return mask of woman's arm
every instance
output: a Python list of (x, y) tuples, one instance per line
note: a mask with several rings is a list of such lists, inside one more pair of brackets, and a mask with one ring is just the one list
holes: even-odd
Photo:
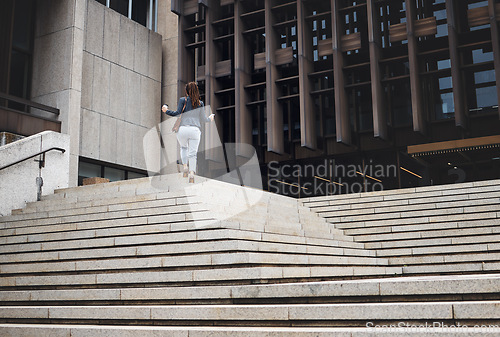
[(207, 117), (205, 113), (204, 104), (203, 102), (200, 102), (201, 106), (200, 111), (200, 121), (208, 122), (213, 121), (215, 115), (213, 114), (211, 114)]
[(180, 98), (177, 110), (169, 110), (165, 111), (166, 114), (170, 116), (177, 116), (181, 114), (185, 103), (186, 98), (185, 97), (181, 97), (183, 98)]

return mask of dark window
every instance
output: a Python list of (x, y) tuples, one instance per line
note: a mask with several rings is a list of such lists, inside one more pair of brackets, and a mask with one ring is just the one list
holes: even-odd
[(89, 159), (81, 159), (79, 163), (78, 176), (78, 185), (83, 185), (83, 179), (88, 178), (97, 177), (106, 178), (112, 181), (117, 181), (134, 179), (147, 177), (147, 173), (144, 171), (134, 169), (106, 163)]
[(133, 20), (144, 26), (148, 25), (147, 24), (147, 18), (149, 1), (136, 1), (138, 0), (132, 2), (132, 20)]
[[(130, 18), (134, 21), (152, 30), (156, 29), (156, 0), (151, 2), (147, 0), (95, 0), (106, 6), (125, 16)], [(150, 14), (152, 14), (151, 17), (152, 20), (150, 20)]]
[[(114, 10), (123, 15), (128, 17), (129, 1), (127, 0), (110, 0), (110, 2), (109, 7)], [(137, 2), (137, 0), (136, 1), (133, 2)]]
[[(3, 41), (7, 41), (7, 49), (0, 50), (0, 53), (11, 56), (5, 60), (11, 61), (2, 65), (2, 68), (8, 69), (6, 75), (2, 74), (1, 85), (1, 90), (19, 98), (30, 99), (30, 86), (32, 69), (34, 30), (34, 1), (30, 0), (19, 0), (13, 2), (13, 17), (8, 19), (12, 19), (12, 35), (5, 36)], [(26, 111), (26, 107), (22, 104), (10, 102), (9, 107), (17, 110)], [(5, 59), (3, 55), (1, 59)], [(8, 42), (11, 37), (10, 43)]]
[(392, 116), (393, 126), (407, 126), (412, 124), (412, 117), (411, 94), (409, 79), (405, 79), (403, 80), (393, 81), (389, 82), (385, 88), (387, 96), (387, 101), (389, 105), (389, 109)]

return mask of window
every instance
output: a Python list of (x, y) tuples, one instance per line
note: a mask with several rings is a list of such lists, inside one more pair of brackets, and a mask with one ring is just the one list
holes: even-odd
[(140, 24), (152, 30), (157, 31), (157, 0), (95, 0), (105, 6), (110, 8)]
[(440, 52), (424, 55), (425, 59), (425, 71), (422, 77), (423, 95), (423, 100), (429, 112), (429, 117), (433, 120), (440, 120), (453, 118), (455, 110), (453, 95), (453, 86), (451, 72), (451, 63), (448, 52), (444, 51), (440, 51)]
[[(34, 1), (26, 0), (8, 1), (3, 1), (0, 7), (0, 31), (4, 33), (0, 35), (0, 92), (24, 99), (30, 99), (30, 91), (33, 55), (34, 35)], [(25, 105), (20, 103), (1, 99), (0, 104), (19, 111), (29, 112), (29, 108)]]
[(138, 170), (131, 168), (114, 165), (89, 159), (80, 159), (78, 173), (78, 185), (83, 185), (83, 179), (87, 178), (96, 177), (100, 177), (109, 179), (111, 181), (117, 181), (148, 177), (147, 173), (141, 170)]
[(464, 72), (466, 92), (469, 111), (471, 115), (486, 113), (497, 111), (498, 107), (498, 99), (497, 94), (493, 60), (493, 52), (487, 42), (483, 45), (477, 46), (473, 45), (463, 49), (462, 55), (464, 62)]

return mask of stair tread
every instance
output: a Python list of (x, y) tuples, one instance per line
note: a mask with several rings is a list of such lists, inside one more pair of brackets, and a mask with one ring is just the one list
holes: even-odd
[(421, 302), (399, 303), (361, 303), (317, 304), (229, 305), (172, 305), (144, 306), (28, 306), (10, 306), (0, 307), (0, 318), (17, 318), (82, 319), (116, 320), (117, 316), (122, 320), (221, 320), (249, 320), (254, 321), (265, 320), (282, 321), (305, 320), (364, 320), (379, 319), (392, 320), (403, 319), (410, 320), (427, 319), (431, 316), (437, 319), (497, 319), (498, 309), (500, 301), (456, 301), (452, 302)]
[[(250, 285), (212, 286), (202, 286), (134, 288), (92, 289), (94, 300), (124, 300), (144, 300), (219, 299), (283, 298), (318, 297), (340, 297), (416, 295), (473, 294), (498, 293), (498, 288), (500, 284), (500, 274), (474, 274), (472, 275), (433, 276), (409, 276), (402, 278), (364, 279), (354, 280), (308, 282)], [(88, 300), (88, 289), (43, 290), (0, 291), (0, 300), (5, 302), (10, 301), (36, 301), (59, 300), (63, 301), (82, 300)]]
[[(43, 324), (0, 324), (0, 332), (4, 331), (6, 335), (16, 336), (26, 332), (31, 336), (46, 337), (66, 337), (72, 335), (83, 337), (90, 337), (103, 336), (110, 337), (131, 336), (155, 337), (160, 336), (185, 337), (191, 336), (200, 337), (211, 337), (215, 336), (226, 337), (303, 337), (307, 336), (322, 337), (336, 336), (341, 337), (372, 337), (377, 331), (370, 327), (228, 327), (206, 326), (118, 326), (96, 325), (77, 325), (67, 324), (63, 325)], [(444, 337), (452, 337), (463, 335), (476, 337), (484, 337), (484, 330), (472, 328), (462, 328), (458, 331), (446, 332), (443, 327), (430, 327), (408, 331), (407, 327), (391, 328), (391, 335), (396, 337), (405, 336), (427, 336), (434, 334)], [(487, 333), (500, 333), (500, 328), (490, 328)]]

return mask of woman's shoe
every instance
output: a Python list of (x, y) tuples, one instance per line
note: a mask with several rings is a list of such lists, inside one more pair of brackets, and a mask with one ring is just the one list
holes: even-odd
[(192, 170), (189, 174), (189, 183), (194, 183), (194, 173)]
[(183, 177), (188, 177), (188, 166), (189, 165), (185, 164), (183, 166)]

